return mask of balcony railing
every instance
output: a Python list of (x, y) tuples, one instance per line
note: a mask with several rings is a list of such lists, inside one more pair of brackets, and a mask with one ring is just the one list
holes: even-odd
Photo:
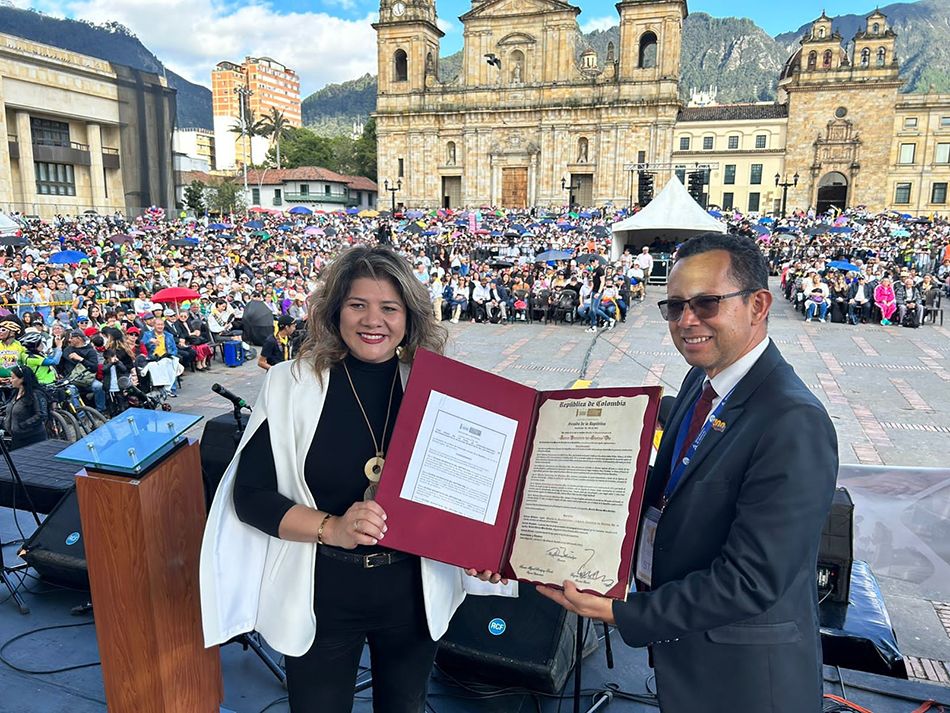
[(321, 193), (312, 193), (284, 192), (284, 198), (289, 202), (335, 203), (344, 204), (349, 203), (349, 195), (345, 192)]

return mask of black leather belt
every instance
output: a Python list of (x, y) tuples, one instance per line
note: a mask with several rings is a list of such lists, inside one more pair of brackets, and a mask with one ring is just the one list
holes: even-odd
[(363, 555), (331, 548), (326, 546), (318, 546), (318, 554), (328, 558), (360, 566), (366, 569), (389, 565), (406, 559), (413, 556), (407, 553), (394, 551), (372, 553)]

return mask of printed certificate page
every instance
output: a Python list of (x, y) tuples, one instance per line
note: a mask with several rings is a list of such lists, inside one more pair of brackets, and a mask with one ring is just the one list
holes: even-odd
[(518, 425), (517, 421), (434, 390), (430, 393), (400, 493), (401, 498), (491, 525), (495, 524)]
[(649, 396), (642, 394), (637, 396), (549, 399), (540, 408), (530, 465), (526, 476), (519, 519), (509, 563), (518, 579), (560, 585), (565, 580), (572, 580), (578, 587), (603, 594), (618, 583), (622, 551), (645, 413), (649, 403)]

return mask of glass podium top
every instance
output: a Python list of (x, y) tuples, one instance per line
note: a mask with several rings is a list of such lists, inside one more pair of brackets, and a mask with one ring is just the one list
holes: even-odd
[(131, 475), (137, 475), (170, 451), (184, 439), (183, 433), (203, 418), (198, 415), (130, 408), (60, 452), (55, 458), (110, 472)]

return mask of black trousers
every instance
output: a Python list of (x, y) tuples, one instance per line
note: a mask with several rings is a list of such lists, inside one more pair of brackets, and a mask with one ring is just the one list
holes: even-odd
[(430, 637), (424, 608), (419, 559), (414, 557), (389, 565), (370, 569), (320, 556), (318, 551), (315, 593), (316, 639), (310, 650), (301, 657), (285, 657), (291, 713), (348, 713), (352, 710), (355, 684), (364, 643), (368, 641), (373, 681), (372, 694), (374, 713), (423, 713), (429, 677), (438, 645)]

